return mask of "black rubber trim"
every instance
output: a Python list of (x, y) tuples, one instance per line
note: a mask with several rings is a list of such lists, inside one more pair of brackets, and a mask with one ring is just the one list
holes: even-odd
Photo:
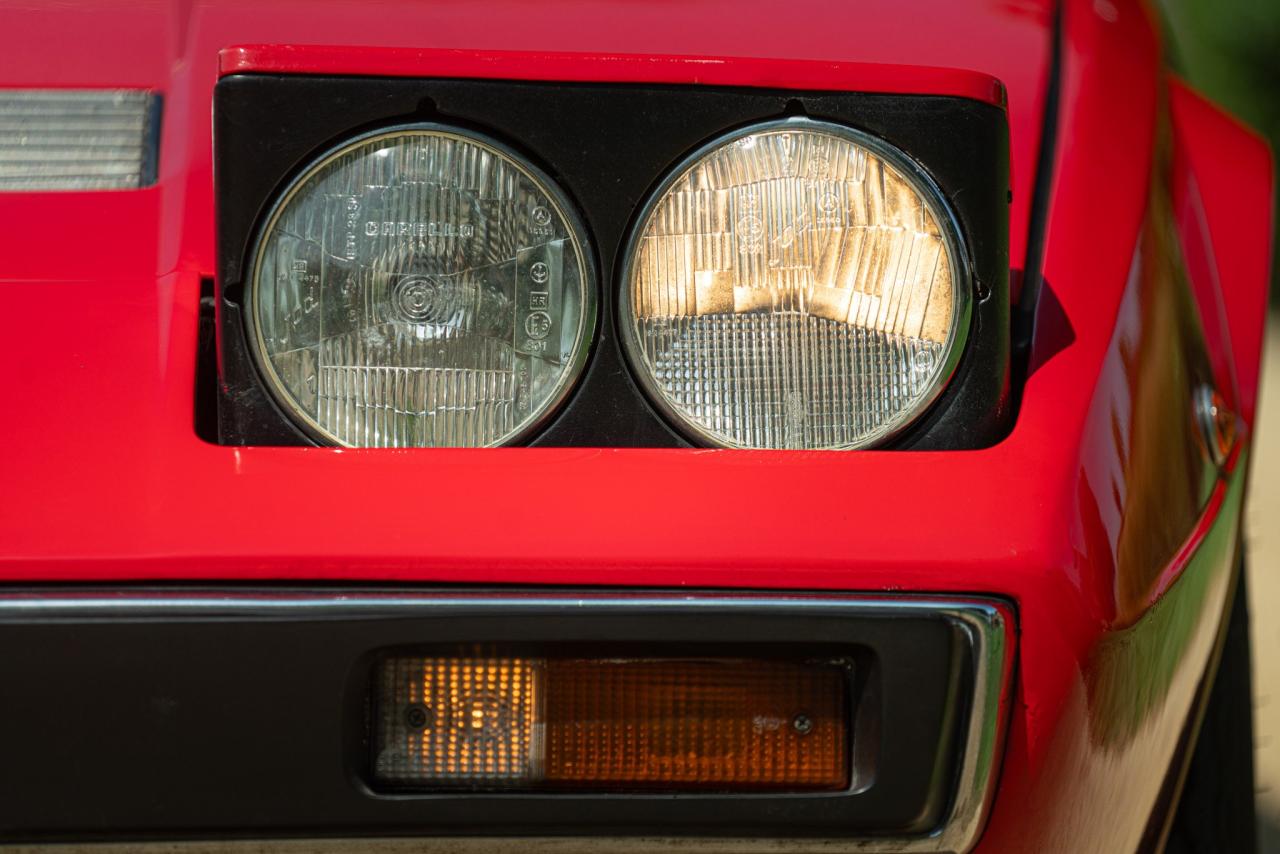
[(395, 124), (429, 121), (472, 128), (509, 145), (552, 176), (582, 212), (600, 263), (599, 320), (591, 357), (576, 390), (546, 429), (527, 444), (551, 446), (682, 447), (688, 444), (653, 408), (634, 381), (620, 347), (614, 312), (621, 250), (635, 214), (664, 174), (688, 153), (735, 127), (785, 116), (805, 115), (854, 127), (893, 144), (918, 162), (933, 178), (957, 216), (970, 258), (976, 298), (966, 351), (948, 388), (923, 417), (890, 446), (898, 448), (955, 449), (986, 447), (1004, 437), (1009, 422), (1008, 253), (1009, 131), (1004, 108), (964, 98), (695, 87), (540, 83), (438, 79), (337, 78), (236, 74), (218, 82), (214, 99), (215, 182), (218, 222), (219, 331), (222, 357), (219, 409), (220, 441), (226, 444), (296, 445), (310, 442), (272, 401), (250, 355), (243, 315), (244, 276), (257, 229), (276, 194), (319, 153), (358, 133)]
[(1023, 387), (1027, 376), (1031, 347), (1034, 339), (1036, 316), (1044, 288), (1043, 267), (1051, 197), (1056, 169), (1061, 103), (1061, 89), (1064, 66), (1062, 5), (1058, 4), (1055, 9), (1051, 32), (1050, 59), (1039, 152), (1033, 188), (1026, 254), (1018, 303), (1013, 306), (1011, 319), (1013, 404), (1015, 409), (1020, 405)]
[(151, 93), (144, 121), (145, 133), (143, 148), (143, 156), (139, 176), (139, 189), (153, 186), (158, 181), (161, 134), (163, 114), (164, 96), (159, 93)]
[[(107, 607), (55, 607), (78, 593), (64, 589), (19, 592), (40, 609), (13, 608), (13, 590), (0, 604), (0, 684), (5, 685), (4, 726), (0, 728), (0, 837), (7, 841), (400, 834), (455, 835), (673, 835), (829, 837), (928, 832), (945, 816), (957, 775), (955, 758), (973, 687), (968, 632), (940, 612), (853, 603), (843, 611), (780, 599), (718, 604), (712, 597), (689, 608), (685, 590), (655, 604), (654, 594), (593, 609), (590, 593), (439, 593), (439, 601), (416, 591), (408, 608), (361, 604), (362, 590), (257, 591), (272, 607), (226, 607), (242, 590), (203, 591), (212, 607), (165, 610), (165, 598), (193, 597), (181, 588), (155, 591), (155, 604), (110, 606), (121, 591), (103, 591)], [(496, 793), (379, 794), (370, 786), (369, 691), (373, 661), (385, 649), (490, 644), (527, 654), (576, 649), (591, 654), (608, 644), (685, 654), (833, 655), (854, 659), (854, 785), (848, 792), (812, 794), (605, 795)], [(394, 603), (395, 590), (376, 593)]]
[(197, 436), (208, 443), (218, 442), (218, 381), (216, 371), (216, 300), (213, 279), (201, 279), (197, 317), (197, 351), (198, 355), (194, 388), (194, 427)]

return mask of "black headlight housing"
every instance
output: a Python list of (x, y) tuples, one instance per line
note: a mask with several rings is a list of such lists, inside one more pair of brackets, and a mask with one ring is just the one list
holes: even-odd
[(946, 96), (787, 91), (685, 86), (605, 85), (438, 79), (338, 78), (272, 75), (236, 75), (223, 78), (214, 90), (215, 178), (218, 213), (218, 330), (220, 345), (217, 441), (234, 445), (304, 445), (313, 443), (273, 401), (253, 359), (245, 319), (245, 296), (254, 236), (281, 190), (320, 153), (358, 134), (400, 123), (429, 121), (477, 130), (509, 144), (557, 181), (581, 211), (600, 266), (597, 327), (584, 377), (554, 419), (525, 443), (537, 446), (687, 447), (689, 443), (659, 413), (639, 387), (622, 352), (614, 310), (626, 239), (638, 210), (670, 167), (699, 147), (735, 127), (796, 115), (844, 124), (881, 139), (911, 156), (932, 178), (956, 216), (972, 273), (973, 309), (965, 349), (951, 382), (928, 411), (887, 446), (894, 449), (968, 449), (989, 446), (1003, 437), (1009, 427), (1009, 143), (1005, 110), (987, 103)]

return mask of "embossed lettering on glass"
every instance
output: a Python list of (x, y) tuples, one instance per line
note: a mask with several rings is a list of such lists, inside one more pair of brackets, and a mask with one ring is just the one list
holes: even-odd
[(647, 205), (632, 236), (622, 283), (621, 324), (626, 349), (646, 389), (666, 414), (702, 442), (731, 447), (860, 449), (884, 442), (919, 416), (943, 389), (959, 358), (970, 312), (968, 277), (957, 228), (941, 195), (927, 175), (901, 152), (870, 136), (842, 126), (805, 119), (790, 119), (744, 128), (710, 144), (674, 170)]
[(398, 447), (490, 446), (513, 442), (530, 433), (567, 394), (583, 366), (594, 321), (596, 284), (584, 230), (562, 192), (538, 169), (498, 143), (467, 131), (430, 124), (395, 128), (354, 139), (318, 159), (285, 190), (258, 237), (249, 289), (249, 313), (257, 360), (276, 397), (312, 437), (347, 446)]

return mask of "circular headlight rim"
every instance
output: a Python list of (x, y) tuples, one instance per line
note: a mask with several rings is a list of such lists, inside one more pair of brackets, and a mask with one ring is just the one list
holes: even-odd
[(971, 328), (973, 308), (973, 274), (966, 243), (956, 215), (930, 173), (903, 150), (868, 132), (838, 122), (804, 116), (795, 116), (748, 123), (719, 134), (688, 153), (665, 172), (631, 221), (623, 249), (619, 281), (616, 288), (617, 308), (615, 316), (624, 355), (635, 380), (643, 390), (649, 403), (660, 413), (671, 428), (691, 442), (708, 447), (741, 450), (785, 450), (731, 442), (681, 413), (666, 397), (643, 362), (642, 350), (636, 335), (630, 287), (638, 245), (652, 215), (670, 188), (696, 163), (719, 148), (754, 134), (784, 130), (810, 131), (840, 137), (866, 149), (895, 168), (933, 206), (952, 268), (954, 304), (951, 324), (939, 370), (929, 391), (885, 427), (853, 443), (802, 449), (808, 451), (845, 451), (874, 449), (888, 444), (916, 424), (948, 388), (959, 366)]
[[(420, 121), (381, 126), (349, 136), (307, 159), (283, 185), (253, 231), (249, 254), (251, 261), (244, 289), (243, 314), (250, 359), (276, 407), (286, 419), (311, 440), (322, 446), (369, 450), (421, 451), (493, 448), (521, 445), (550, 424), (583, 378), (590, 354), (598, 337), (600, 282), (591, 235), (575, 204), (558, 182), (528, 155), (486, 133), (461, 125), (430, 121)], [(259, 275), (267, 239), (285, 209), (306, 184), (332, 162), (354, 148), (380, 138), (406, 135), (455, 137), (487, 149), (503, 157), (545, 191), (546, 196), (567, 225), (583, 278), (581, 315), (576, 345), (553, 393), (509, 433), (484, 446), (413, 446), (398, 448), (381, 448), (344, 442), (299, 407), (271, 363), (257, 316)]]

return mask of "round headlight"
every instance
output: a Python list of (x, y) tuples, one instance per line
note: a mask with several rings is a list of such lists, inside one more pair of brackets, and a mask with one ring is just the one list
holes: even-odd
[(908, 157), (880, 140), (842, 126), (805, 119), (790, 119), (748, 127), (717, 140), (687, 159), (662, 183), (642, 213), (631, 238), (622, 282), (621, 323), (626, 350), (650, 396), (674, 421), (703, 442), (730, 447), (841, 449), (866, 447), (886, 440), (922, 413), (947, 383), (961, 351), (970, 313), (968, 278), (957, 227), (935, 184)]
[(373, 133), (351, 140), (319, 158), (286, 187), (258, 236), (247, 297), (250, 335), (258, 363), (280, 405), (315, 439), (350, 446), (419, 447), (499, 445), (525, 436), (565, 397), (584, 363), (594, 322), (595, 288), (586, 235), (565, 196), (544, 173), (500, 144), (467, 130), (416, 124)]

